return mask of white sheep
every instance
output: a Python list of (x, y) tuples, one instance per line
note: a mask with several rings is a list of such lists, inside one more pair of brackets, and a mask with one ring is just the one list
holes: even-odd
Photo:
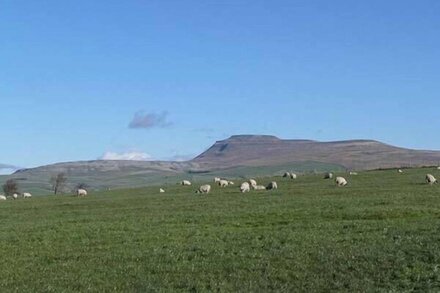
[(337, 177), (335, 181), (338, 186), (341, 187), (346, 186), (348, 184), (347, 180), (343, 177)]
[(28, 193), (23, 193), (23, 198), (27, 199), (25, 198), (31, 198), (32, 196), (32, 194)]
[(13, 199), (18, 199), (18, 194), (16, 193), (15, 192), (12, 196)]
[(277, 182), (273, 181), (274, 182), (269, 183), (267, 187), (265, 188), (268, 190), (274, 190), (278, 189), (278, 187)]
[(288, 172), (285, 172), (283, 176), (283, 178), (290, 178), (291, 176), (292, 175)]
[(228, 181), (229, 186), (230, 185), (234, 185), (235, 183), (232, 181)]
[(256, 180), (252, 179), (251, 180), (250, 178), (249, 183), (251, 186), (256, 186), (257, 184)]
[(248, 192), (250, 192), (250, 184), (247, 182), (243, 182), (245, 183), (242, 183), (240, 187), (240, 191), (243, 193)]
[(426, 178), (426, 182), (431, 185), (438, 183), (437, 179), (431, 174), (427, 174), (425, 180)]
[(266, 187), (262, 185), (255, 185), (257, 186), (253, 186), (251, 187), (255, 190), (266, 190)]
[(398, 173), (402, 174), (403, 172), (403, 170), (402, 169), (398, 169)]
[(160, 188), (159, 191), (161, 193), (165, 193), (165, 190), (162, 188)]
[(199, 187), (199, 189), (195, 192), (201, 194), (206, 194), (210, 192), (211, 190), (211, 185), (210, 185), (206, 184), (208, 185), (203, 185)]
[(82, 197), (87, 196), (88, 192), (84, 189), (78, 189), (77, 191), (77, 195), (78, 197)]
[(214, 178), (214, 183), (217, 183), (221, 181), (221, 178), (217, 177)]
[(187, 180), (183, 180), (182, 182), (181, 180), (181, 185), (184, 186), (190, 186), (193, 184), (191, 182)]
[(218, 182), (219, 186), (223, 188), (228, 186), (229, 184), (230, 183), (226, 180), (221, 180)]
[(291, 179), (297, 179), (297, 175), (295, 173), (291, 173), (290, 176)]
[(7, 200), (6, 196), (2, 195), (0, 195), (0, 200)]

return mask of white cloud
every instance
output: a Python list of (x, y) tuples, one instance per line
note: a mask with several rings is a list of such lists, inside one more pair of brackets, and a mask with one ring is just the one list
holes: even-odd
[(124, 160), (143, 161), (147, 161), (152, 160), (152, 156), (146, 153), (142, 152), (131, 151), (129, 152), (120, 153), (112, 152), (105, 152), (103, 156), (98, 159), (102, 160)]

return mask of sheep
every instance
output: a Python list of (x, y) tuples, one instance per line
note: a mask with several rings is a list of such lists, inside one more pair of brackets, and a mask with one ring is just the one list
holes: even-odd
[(250, 185), (253, 186), (257, 185), (257, 184), (256, 180), (252, 179), (250, 179), (249, 182)]
[(7, 200), (6, 196), (2, 195), (0, 195), (0, 200)]
[(82, 197), (87, 196), (88, 192), (84, 189), (78, 189), (77, 191), (77, 195), (78, 197)]
[(438, 165), (437, 170), (440, 170), (440, 166), (439, 167)]
[(16, 193), (15, 192), (12, 196), (12, 198), (15, 199), (13, 200), (18, 199), (18, 194)]
[(332, 174), (334, 173), (328, 172), (330, 173), (326, 173), (324, 176), (324, 179), (332, 179), (334, 175)]
[(196, 193), (201, 194), (208, 194), (211, 190), (211, 185), (206, 184), (208, 185), (203, 185), (199, 187), (199, 188), (196, 192)]
[(229, 184), (230, 183), (226, 180), (220, 180), (218, 183), (218, 185), (222, 188), (227, 187)]
[(240, 187), (240, 191), (243, 193), (248, 192), (250, 192), (250, 184), (247, 182), (243, 182), (245, 183), (242, 183)]
[(278, 189), (278, 186), (276, 182), (274, 180), (273, 182), (269, 183), (267, 187), (265, 188), (268, 190), (274, 190)]
[(165, 193), (165, 190), (162, 188), (160, 188), (159, 191), (161, 193)]
[(291, 176), (292, 175), (288, 172), (285, 172), (283, 176), (283, 178), (290, 178)]
[(262, 185), (255, 185), (257, 186), (253, 186), (251, 187), (255, 190), (266, 190), (266, 187)]
[(426, 177), (426, 182), (431, 185), (436, 184), (438, 183), (437, 179), (431, 174), (427, 174)]
[(183, 180), (182, 182), (181, 180), (181, 185), (184, 186), (190, 186), (193, 184), (191, 182), (187, 180)]
[(359, 174), (356, 172), (351, 171), (349, 174), (355, 176)]
[(402, 169), (398, 169), (398, 173), (402, 174), (403, 172), (403, 170)]
[(230, 185), (234, 185), (235, 183), (232, 181), (228, 181), (229, 186)]
[(32, 196), (32, 194), (28, 193), (23, 193), (23, 198), (31, 198)]
[(217, 183), (221, 181), (221, 178), (217, 177), (214, 178), (214, 183)]
[(294, 173), (290, 173), (290, 178), (293, 179), (297, 179), (297, 175)]
[(341, 187), (346, 186), (348, 184), (347, 180), (343, 177), (337, 177), (335, 181), (338, 186)]

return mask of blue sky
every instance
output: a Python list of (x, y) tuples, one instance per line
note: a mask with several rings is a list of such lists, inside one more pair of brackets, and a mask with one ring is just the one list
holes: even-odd
[[(440, 149), (440, 1), (371, 0), (367, 1), (275, 1), (172, 1), (128, 1), (97, 0), (58, 1), (2, 0), (0, 4), (0, 97), (2, 145), (0, 155), (0, 163), (27, 167), (62, 161), (87, 160), (107, 156), (144, 154), (144, 158), (160, 159), (196, 155), (218, 140), (234, 134), (272, 134), (284, 138), (300, 138), (327, 140), (370, 138), (401, 146), (422, 149)], [(137, 127), (128, 127), (136, 116), (137, 121)]]

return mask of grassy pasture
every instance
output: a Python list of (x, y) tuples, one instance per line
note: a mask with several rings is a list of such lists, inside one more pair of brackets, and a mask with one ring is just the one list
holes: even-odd
[[(178, 181), (184, 179), (188, 179), (201, 182), (209, 180), (216, 176), (226, 176), (232, 178), (241, 178), (267, 176), (275, 176), (291, 170), (300, 173), (323, 172), (346, 169), (339, 165), (308, 161), (306, 162), (292, 162), (279, 165), (259, 167), (236, 167), (229, 169), (198, 173), (189, 170), (180, 172), (165, 172), (153, 171), (149, 169), (127, 168), (111, 171), (93, 170), (85, 172), (80, 168), (75, 171), (66, 172), (67, 181), (63, 191), (68, 192), (74, 189), (78, 183), (84, 183), (88, 185), (90, 190), (106, 190), (110, 188), (140, 188), (146, 186), (157, 186), (167, 184), (173, 184)], [(4, 184), (5, 180), (12, 179), (17, 180), (20, 192), (30, 192), (34, 195), (46, 195), (52, 193), (52, 187), (50, 183), (50, 178), (58, 172), (49, 172), (45, 169), (36, 169), (18, 173), (8, 176), (0, 176), (0, 185)]]
[[(159, 194), (158, 187), (109, 191), (93, 193), (86, 198), (43, 196), (25, 200), (0, 202), (0, 265), (3, 269), (0, 281), (0, 292), (122, 292), (177, 291), (187, 292), (230, 291), (250, 292), (329, 292), (334, 291), (361, 292), (439, 292), (440, 285), (440, 185), (429, 186), (424, 183), (424, 175), (429, 172), (439, 177), (440, 172), (432, 169), (413, 169), (399, 175), (395, 170), (364, 172), (355, 177), (344, 174), (350, 183), (346, 188), (337, 188), (332, 181), (322, 179), (321, 175), (300, 176), (297, 181), (276, 177), (280, 189), (272, 192), (263, 191), (240, 194), (237, 185), (224, 189), (214, 186), (211, 195), (195, 195), (196, 186), (183, 187), (172, 184), (166, 185), (166, 194)], [(267, 183), (275, 178), (257, 178), (260, 183)]]

